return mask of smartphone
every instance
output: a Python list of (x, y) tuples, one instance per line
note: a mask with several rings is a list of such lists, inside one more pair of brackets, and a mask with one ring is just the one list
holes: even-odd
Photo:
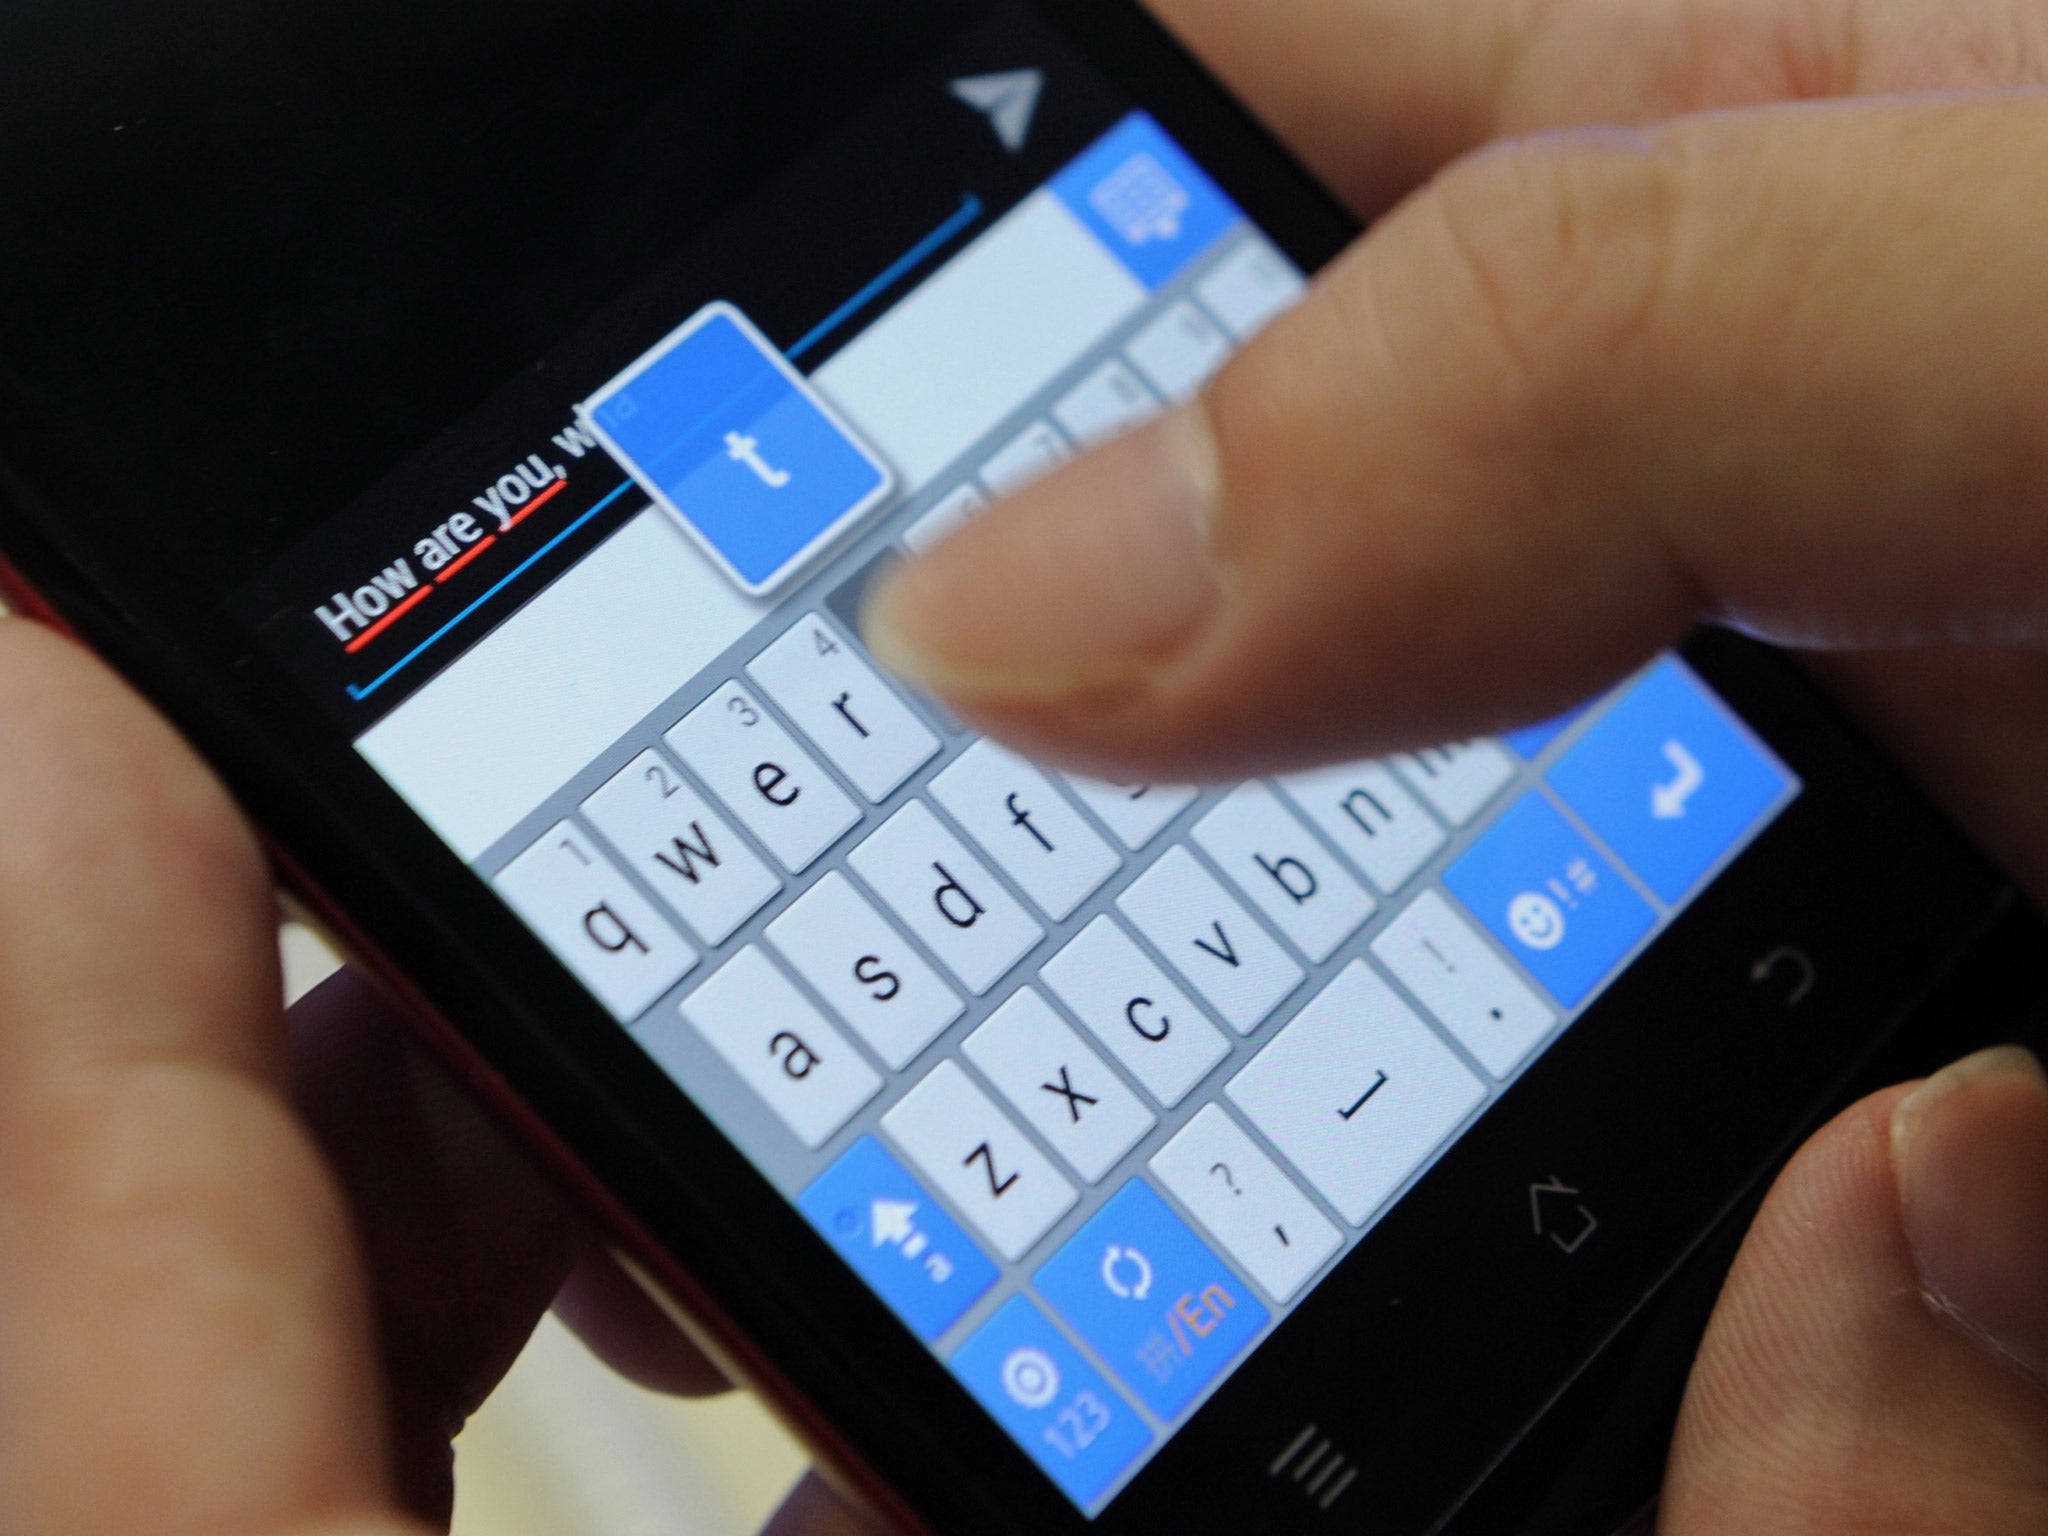
[(268, 836), (285, 879), (356, 956), (414, 1002), (444, 1054), (585, 1200), (638, 1270), (853, 1488), (906, 1530), (951, 1534), (1574, 1528), (1645, 1493), (1704, 1303), (1760, 1182), (1891, 1041), (1964, 1038), (1929, 998), (2012, 969), (2035, 930), (2009, 885), (1767, 649), (1706, 633), (1576, 713), (1511, 735), (1237, 785), (1106, 784), (1033, 766), (892, 681), (863, 653), (856, 618), (868, 583), (1033, 477), (1194, 394), (1358, 233), (1346, 215), (1140, 10), (1119, 0), (519, 0), (203, 0), (103, 8), (15, 0), (0, 38), (0, 537), (12, 593), (109, 656), (211, 757)]

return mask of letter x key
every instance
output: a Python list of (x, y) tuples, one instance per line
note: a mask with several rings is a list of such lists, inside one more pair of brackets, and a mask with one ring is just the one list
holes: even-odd
[(1042, 1090), (1064, 1098), (1073, 1123), (1080, 1123), (1082, 1106), (1093, 1106), (1099, 1104), (1098, 1098), (1082, 1093), (1072, 1085), (1069, 1068), (1061, 1066), (1059, 1070), (1059, 1080), (1057, 1084), (1049, 1082), (1041, 1084)]

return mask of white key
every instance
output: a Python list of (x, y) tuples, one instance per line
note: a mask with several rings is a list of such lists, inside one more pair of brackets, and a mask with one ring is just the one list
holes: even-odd
[(1009, 497), (1057, 469), (1072, 457), (1072, 451), (1065, 440), (1049, 422), (1037, 422), (1027, 428), (982, 465), (978, 476), (997, 499)]
[(820, 1146), (881, 1088), (881, 1078), (845, 1036), (820, 1014), (758, 948), (749, 946), (682, 1002), (681, 1014), (810, 1150)]
[(749, 690), (729, 682), (665, 735), (663, 739), (791, 873), (805, 870), (860, 819), (859, 807)]
[(1233, 882), (1313, 963), (1325, 960), (1369, 918), (1378, 904), (1263, 783), (1251, 782), (1239, 787), (1194, 827), (1194, 839), (1216, 862)]
[(961, 485), (939, 501), (904, 532), (903, 541), (915, 554), (923, 554), (988, 508), (988, 500), (975, 485)]
[(1496, 1078), (1507, 1078), (1554, 1026), (1557, 1016), (1440, 894), (1428, 889), (1372, 942), (1373, 953)]
[(565, 820), (507, 866), (492, 882), (499, 893), (596, 997), (622, 1022), (631, 1022), (700, 961), (697, 951), (636, 890), (590, 837)]
[(879, 803), (939, 750), (939, 741), (856, 650), (821, 617), (814, 614), (802, 620), (750, 664), (748, 673), (871, 801)]
[(1113, 784), (1068, 773), (1065, 780), (1081, 800), (1130, 851), (1141, 850), (1198, 796), (1193, 786)]
[(1284, 1303), (1293, 1298), (1341, 1243), (1341, 1232), (1220, 1106), (1208, 1103), (1149, 1163), (1154, 1174), (1274, 1300)]
[(1247, 239), (1197, 284), (1197, 295), (1242, 344), (1300, 301), (1308, 287), (1300, 272), (1279, 251), (1260, 239)]
[(1024, 1119), (1087, 1183), (1099, 1182), (1154, 1124), (1154, 1118), (1137, 1097), (1032, 988), (1023, 988), (1014, 995), (966, 1040), (962, 1049), (970, 1061)]
[(902, 1070), (964, 1010), (959, 997), (841, 873), (829, 872), (766, 928), (766, 937), (792, 969), (810, 984), (891, 1068)]
[(680, 772), (650, 748), (584, 802), (582, 809), (598, 830), (707, 945), (719, 945), (778, 892), (781, 884), (772, 871), (683, 779)]
[(1184, 848), (1171, 848), (1118, 899), (1118, 906), (1174, 968), (1241, 1034), (1251, 1034), (1302, 980), (1305, 972)]
[(1168, 400), (1177, 404), (1193, 397), (1230, 356), (1232, 348), (1229, 339), (1216, 324), (1191, 303), (1179, 302), (1138, 333), (1127, 346), (1127, 353), (1147, 379)]
[(1437, 821), (1383, 764), (1365, 761), (1292, 775), (1279, 780), (1282, 790), (1381, 892), (1392, 895), (1400, 890), (1445, 845), (1446, 837)]
[(1170, 1107), (1180, 1102), (1229, 1051), (1227, 1039), (1110, 916), (1096, 918), (1040, 971), (1042, 980), (1160, 1104)]
[(1122, 363), (1113, 359), (1099, 367), (1055, 405), (1052, 413), (1063, 429), (1084, 448), (1095, 447), (1156, 417), (1163, 409), (1157, 397)]
[(1051, 919), (1065, 919), (1119, 867), (1120, 858), (1034, 766), (991, 741), (979, 741), (931, 782), (930, 793)]
[(949, 1197), (1006, 1261), (1016, 1261), (1076, 1202), (1075, 1190), (1014, 1123), (968, 1077), (956, 1062), (944, 1061), (882, 1118), (883, 1129), (940, 1192)]
[(1039, 926), (975, 856), (945, 829), (926, 806), (914, 800), (852, 852), (848, 861), (864, 881), (973, 994), (984, 994), (1043, 937)]
[(1495, 798), (1515, 774), (1515, 761), (1503, 747), (1488, 740), (1477, 740), (1404, 755), (1394, 760), (1402, 774), (1453, 826), (1464, 826)]
[(1362, 1225), (1486, 1096), (1481, 1082), (1364, 961), (1346, 967), (1229, 1085), (1227, 1095), (1351, 1224)]

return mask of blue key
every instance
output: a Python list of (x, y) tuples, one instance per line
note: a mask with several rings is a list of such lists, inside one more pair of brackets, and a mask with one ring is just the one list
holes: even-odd
[(1143, 1181), (1133, 1181), (1110, 1200), (1034, 1277), (1038, 1291), (1160, 1417), (1170, 1420), (1188, 1405), (1260, 1332), (1269, 1316), (1253, 1294)]
[(1581, 705), (1558, 716), (1505, 734), (1501, 739), (1525, 761), (1533, 762), (1553, 742), (1581, 718), (1591, 706)]
[(1549, 782), (1611, 849), (1664, 901), (1675, 905), (1685, 898), (1784, 801), (1795, 783), (1683, 663), (1669, 657), (1655, 665), (1600, 718), (1548, 774)]
[(669, 512), (732, 579), (750, 594), (763, 595), (778, 587), (892, 493), (894, 478), (736, 307), (716, 302), (703, 310), (578, 408), (583, 421), (655, 502)]
[(872, 1137), (861, 1138), (800, 1196), (797, 1206), (860, 1276), (924, 1342), (931, 1342), (945, 1332), (998, 1278), (994, 1264), (938, 1206), (908, 1172)]
[(952, 1370), (997, 1421), (1077, 1505), (1088, 1508), (1151, 1443), (1154, 1437), (1138, 1413), (1065, 1339), (1029, 1300), (1015, 1296), (970, 1338), (952, 1358)]
[(1537, 791), (1520, 798), (1445, 874), (1445, 884), (1470, 912), (1505, 945), (1562, 1005), (1575, 1008), (1600, 985), (1655, 924), (1652, 909)]
[(1060, 172), (1049, 184), (1055, 194), (1149, 291), (1163, 287), (1245, 218), (1236, 205), (1148, 114), (1133, 113)]

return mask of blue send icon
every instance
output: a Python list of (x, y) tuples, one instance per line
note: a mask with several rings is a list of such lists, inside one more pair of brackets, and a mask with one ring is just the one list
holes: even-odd
[(727, 575), (749, 595), (768, 595), (894, 492), (894, 476), (735, 306), (721, 302), (707, 306), (580, 406), (577, 416), (656, 504), (668, 512)]

